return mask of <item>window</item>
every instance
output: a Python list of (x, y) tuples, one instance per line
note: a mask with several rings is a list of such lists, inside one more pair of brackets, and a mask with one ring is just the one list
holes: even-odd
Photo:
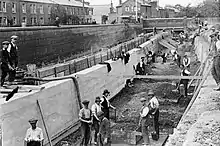
[(16, 13), (16, 3), (12, 3), (12, 13)]
[(6, 12), (6, 2), (2, 2), (2, 11), (5, 12)]
[(129, 6), (126, 6), (125, 9), (126, 12), (129, 12)]
[(33, 4), (33, 13), (36, 14), (36, 6), (37, 5)]
[(43, 5), (40, 5), (40, 14), (44, 14), (43, 9)]
[(5, 16), (3, 19), (3, 25), (7, 25), (7, 18)]
[[(0, 0), (0, 13), (2, 10), (2, 2)], [(2, 17), (1, 18), (2, 20)], [(0, 21), (0, 23), (1, 23), (1, 22)]]
[(17, 20), (16, 17), (13, 17), (13, 25), (16, 25), (17, 24)]
[(48, 14), (51, 14), (51, 6), (48, 6)]
[(31, 24), (34, 25), (34, 22), (32, 16), (31, 19)]
[(22, 5), (22, 13), (26, 13), (26, 4), (24, 2)]
[(74, 11), (75, 11), (73, 7), (72, 10), (72, 15), (76, 14), (75, 13)]
[(23, 23), (26, 23), (26, 17), (23, 17), (22, 20)]
[(33, 6), (34, 5), (30, 4), (30, 13), (33, 14)]
[(44, 23), (44, 18), (42, 16), (40, 19), (40, 24), (43, 25)]
[(0, 17), (0, 27), (2, 24), (2, 17)]
[(133, 6), (133, 9), (135, 13), (136, 11), (136, 6)]
[(34, 24), (37, 24), (37, 19), (38, 18), (34, 17)]
[(140, 7), (138, 7), (138, 11), (140, 11)]

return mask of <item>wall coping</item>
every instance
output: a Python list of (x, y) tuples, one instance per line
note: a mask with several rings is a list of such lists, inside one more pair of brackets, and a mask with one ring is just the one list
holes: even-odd
[[(41, 26), (25, 27), (6, 27), (0, 28), (0, 32), (6, 32), (21, 31), (32, 31), (47, 30), (52, 30), (57, 29), (55, 30), (68, 29), (81, 28), (96, 27), (101, 27), (99, 26), (103, 27), (114, 26), (120, 26), (125, 24), (98, 24), (96, 25), (61, 25), (61, 27), (51, 26)], [(141, 25), (139, 24), (129, 24), (132, 25)]]

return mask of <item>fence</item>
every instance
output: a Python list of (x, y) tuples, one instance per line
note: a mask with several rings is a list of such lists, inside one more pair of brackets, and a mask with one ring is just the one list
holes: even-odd
[(97, 54), (82, 57), (78, 59), (73, 59), (75, 60), (70, 61), (47, 68), (38, 69), (37, 74), (36, 76), (40, 78), (49, 77), (59, 77), (69, 75), (80, 71), (93, 66), (100, 63), (113, 58), (117, 58), (121, 53), (122, 51), (126, 52), (134, 48), (147, 41), (148, 39), (152, 34), (150, 33), (151, 34), (147, 34), (142, 37), (138, 37), (129, 41), (126, 42), (118, 45), (109, 49), (107, 49), (101, 52), (95, 53)]

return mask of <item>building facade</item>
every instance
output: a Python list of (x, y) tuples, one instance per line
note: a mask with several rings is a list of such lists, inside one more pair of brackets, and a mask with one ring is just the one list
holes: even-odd
[[(121, 20), (127, 18), (136, 19), (136, 0), (128, 0), (123, 3), (121, 3), (121, 0), (119, 6), (116, 7), (117, 11), (116, 9), (118, 15), (117, 20), (117, 22), (121, 23), (119, 22), (123, 21)], [(137, 5), (137, 14), (139, 21), (142, 18), (147, 18), (151, 16), (151, 5), (147, 4), (144, 0), (138, 0)]]
[[(61, 11), (66, 18), (67, 20), (67, 24), (73, 24), (73, 21), (69, 20), (75, 17), (77, 17), (78, 18), (80, 22), (90, 22), (91, 20), (92, 13), (93, 9), (88, 5), (90, 3), (85, 2), (84, 5), (81, 1), (69, 0), (0, 0), (0, 25), (3, 26), (18, 26), (22, 24), (23, 23), (27, 25), (49, 25), (53, 24), (55, 19), (54, 17), (58, 16), (59, 13), (55, 13), (55, 12), (59, 12)], [(56, 10), (59, 9), (61, 10)]]

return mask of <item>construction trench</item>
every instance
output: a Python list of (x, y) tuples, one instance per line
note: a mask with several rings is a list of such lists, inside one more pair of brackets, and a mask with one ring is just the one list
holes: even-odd
[[(180, 88), (180, 93), (176, 91), (176, 83), (180, 81), (176, 79), (134, 79), (134, 87), (129, 87), (127, 86), (120, 91), (111, 101), (111, 104), (117, 108), (115, 115), (115, 111), (111, 111), (110, 115), (111, 121), (111, 146), (141, 145), (143, 141), (140, 135), (140, 131), (138, 130), (139, 112), (142, 105), (139, 99), (142, 97), (148, 98), (147, 94), (150, 89), (153, 89), (154, 93), (158, 98), (160, 105), (160, 116), (159, 120), (160, 130), (160, 139), (157, 141), (155, 141), (150, 138), (150, 142), (152, 146), (160, 146), (165, 144), (169, 134), (173, 134), (173, 129), (176, 128), (182, 116), (190, 101), (193, 96), (194, 90), (194, 86), (195, 82), (189, 87), (188, 92), (188, 97), (186, 98), (182, 96), (184, 88)], [(180, 70), (178, 66), (174, 63), (170, 55), (166, 63), (162, 63), (162, 58), (157, 56), (156, 62), (151, 65), (152, 66), (147, 66), (147, 70), (148, 74), (153, 75), (169, 75), (180, 76)], [(191, 41), (188, 41), (178, 47), (177, 51), (182, 54), (186, 54), (190, 57), (191, 61), (190, 68), (191, 75), (193, 76), (201, 65), (195, 53), (194, 47), (191, 43)], [(80, 139), (80, 132), (78, 131), (71, 134), (56, 144), (56, 146), (62, 146), (67, 143), (72, 146), (79, 145)], [(150, 130), (148, 131), (153, 131), (153, 119), (151, 118)]]

